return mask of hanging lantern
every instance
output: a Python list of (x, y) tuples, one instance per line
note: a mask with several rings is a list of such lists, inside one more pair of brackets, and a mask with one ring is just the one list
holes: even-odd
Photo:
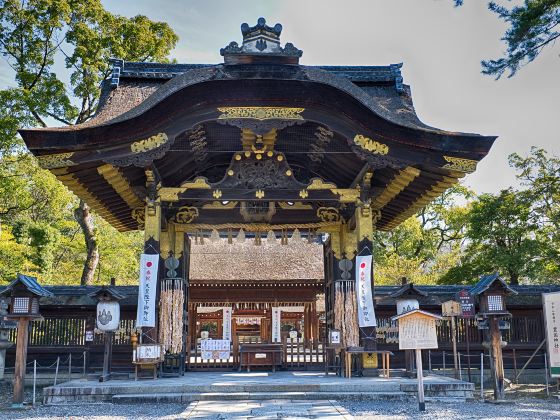
[(89, 295), (91, 297), (98, 300), (96, 311), (96, 325), (98, 329), (104, 332), (110, 332), (115, 331), (119, 328), (120, 320), (120, 306), (119, 301), (125, 297), (112, 288), (104, 286), (97, 291)]

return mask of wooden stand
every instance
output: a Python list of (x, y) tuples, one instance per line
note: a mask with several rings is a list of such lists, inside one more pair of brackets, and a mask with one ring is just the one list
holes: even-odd
[(382, 350), (371, 351), (369, 350), (344, 350), (344, 360), (345, 378), (351, 378), (352, 374), (352, 356), (358, 354), (367, 354), (372, 353), (381, 354), (382, 358), (382, 371), (385, 377), (389, 379), (390, 373), (390, 361), (389, 357), (393, 355), (392, 351)]
[(18, 326), (16, 348), (16, 357), (13, 384), (14, 388), (13, 393), (13, 407), (20, 407), (23, 405), (24, 397), (24, 388), (26, 368), (28, 337), (28, 330), (30, 319), (27, 317), (23, 317), (18, 319)]
[(157, 379), (157, 369), (159, 362), (148, 362), (144, 363), (132, 362), (135, 366), (135, 381), (137, 381), (139, 377), (138, 372), (140, 367), (141, 372), (144, 368), (151, 369), (153, 373), (153, 380)]
[(423, 384), (423, 369), (422, 362), (421, 349), (415, 349), (416, 355), (417, 376), (418, 382), (418, 393), (419, 411), (425, 411), (424, 389)]
[(502, 352), (502, 344), (501, 333), (499, 329), (499, 320), (497, 316), (492, 316), (489, 318), (490, 342), (491, 358), (493, 362), (494, 384), (494, 398), (497, 402), (505, 399), (504, 390), (504, 372)]
[(111, 379), (111, 368), (112, 350), (113, 332), (106, 332), (105, 335), (104, 350), (103, 373), (99, 378), (99, 382), (103, 382), (107, 381)]
[(459, 379), (458, 354), (457, 349), (457, 342), (456, 337), (457, 333), (456, 322), (456, 318), (455, 316), (451, 316), (451, 328), (452, 340), (452, 344), (454, 363), (454, 377), (455, 379)]

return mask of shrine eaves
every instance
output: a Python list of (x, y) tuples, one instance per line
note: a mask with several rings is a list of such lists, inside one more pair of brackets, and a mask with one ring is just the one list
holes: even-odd
[(220, 51), (225, 61), (220, 64), (174, 64), (125, 62), (114, 58), (112, 77), (103, 83), (99, 109), (90, 121), (71, 127), (21, 129), (20, 133), (29, 149), (47, 169), (116, 228), (122, 231), (143, 228), (145, 203), (161, 201), (162, 218), (177, 224), (201, 227), (218, 226), (238, 228), (251, 224), (266, 224), (289, 230), (300, 228), (318, 229), (350, 219), (358, 205), (372, 212), (376, 229), (389, 231), (476, 168), (477, 164), (488, 152), (496, 137), (445, 131), (423, 124), (415, 113), (409, 87), (403, 83), (399, 63), (382, 66), (305, 66), (299, 63), (303, 52), (290, 43), (280, 44), (282, 25), (268, 26), (261, 17), (255, 26), (241, 25), (242, 45), (232, 42)]

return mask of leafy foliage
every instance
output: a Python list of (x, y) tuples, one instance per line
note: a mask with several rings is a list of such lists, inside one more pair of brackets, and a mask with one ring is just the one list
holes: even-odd
[[(43, 126), (52, 121), (67, 125), (83, 123), (93, 116), (99, 103), (101, 83), (110, 75), (110, 57), (116, 57), (131, 61), (165, 61), (179, 38), (165, 22), (154, 22), (143, 16), (128, 18), (112, 14), (105, 10), (100, 0), (5, 0), (0, 3), (0, 52), (13, 71), (13, 86), (0, 90), (0, 223), (2, 238), (9, 242), (0, 245), (0, 280), (8, 280), (17, 270), (34, 271), (47, 283), (74, 283), (83, 267), (87, 267), (81, 277), (93, 282), (93, 276), (113, 276), (130, 281), (135, 280), (137, 255), (140, 251), (139, 234), (121, 235), (97, 217), (75, 219), (75, 214), (90, 214), (87, 205), (79, 201), (60, 184), (50, 173), (39, 168), (33, 158), (27, 153), (16, 130), (27, 127)], [(101, 252), (102, 267), (95, 273), (97, 261), (84, 251), (84, 241), (89, 251)], [(14, 253), (14, 258), (3, 258), (4, 253)], [(111, 256), (113, 262), (105, 261), (104, 255)]]
[[(555, 40), (560, 37), (560, 0), (525, 0), (523, 4), (508, 8), (496, 2), (490, 2), (488, 6), (490, 10), (496, 13), (499, 17), (510, 25), (502, 39), (508, 45), (505, 57), (482, 61), (483, 74), (495, 76), (498, 80), (505, 72), (509, 72), (508, 77), (512, 77), (524, 65), (533, 61), (547, 45), (553, 45)], [(463, 0), (455, 0), (455, 6), (463, 5)]]
[(391, 284), (400, 283), (399, 279), (403, 276), (414, 282), (424, 284), (432, 284), (459, 262), (460, 248), (465, 235), (466, 215), (468, 209), (466, 201), (474, 194), (463, 186), (459, 185), (450, 189), (423, 209), (414, 217), (410, 218), (390, 232), (376, 232), (374, 250), (376, 265), (376, 283), (381, 284)]

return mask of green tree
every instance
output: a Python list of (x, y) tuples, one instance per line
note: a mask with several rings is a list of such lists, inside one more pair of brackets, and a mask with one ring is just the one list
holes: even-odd
[(514, 167), (518, 172), (517, 177), (522, 183), (531, 198), (531, 207), (535, 221), (540, 227), (547, 230), (550, 237), (556, 244), (560, 243), (560, 159), (555, 156), (550, 156), (544, 149), (532, 147), (531, 151), (527, 157), (523, 157), (516, 153), (510, 155), (509, 160), (510, 166)]
[(533, 220), (532, 216), (530, 195), (523, 191), (516, 191), (510, 188), (502, 191), (498, 195), (488, 194), (481, 195), (473, 204), (468, 216), (468, 222), (466, 235), (468, 239), (462, 259), (461, 264), (453, 268), (440, 280), (444, 283), (467, 283), (473, 280), (481, 274), (497, 271), (508, 277), (511, 284), (519, 284), (520, 278), (527, 278), (534, 279), (540, 277), (542, 267), (546, 264), (549, 248), (546, 242), (542, 240), (539, 230), (539, 226)]
[[(508, 78), (513, 76), (524, 65), (533, 61), (546, 46), (554, 45), (554, 41), (560, 37), (560, 0), (525, 0), (522, 5), (518, 5), (508, 8), (496, 2), (489, 2), (488, 8), (497, 14), (499, 18), (505, 21), (509, 26), (502, 39), (507, 44), (507, 50), (504, 57), (482, 61), (483, 74), (495, 76), (498, 80), (505, 72), (509, 72)], [(455, 4), (459, 6), (463, 4), (463, 0), (455, 0)]]
[[(154, 22), (143, 16), (128, 18), (112, 14), (105, 10), (99, 0), (5, 0), (0, 3), (0, 51), (13, 71), (15, 86), (0, 91), (0, 157), (22, 151), (21, 143), (16, 134), (18, 127), (45, 126), (50, 119), (66, 125), (83, 123), (93, 116), (99, 103), (100, 85), (110, 74), (109, 58), (116, 57), (132, 61), (164, 61), (179, 38), (165, 22)], [(90, 208), (81, 200), (74, 213), (82, 230), (82, 234), (87, 250), (81, 278), (82, 285), (92, 283), (99, 256), (99, 243)], [(68, 78), (64, 79), (55, 69), (56, 65), (66, 68)]]
[(390, 232), (376, 232), (376, 239), (374, 245), (376, 284), (396, 284), (403, 275), (416, 283), (431, 284), (436, 283), (449, 269), (458, 263), (460, 254), (460, 249), (465, 233), (467, 206), (467, 201), (472, 196), (472, 192), (460, 184), (446, 191), (446, 192), (418, 212), (415, 216), (408, 219)]

